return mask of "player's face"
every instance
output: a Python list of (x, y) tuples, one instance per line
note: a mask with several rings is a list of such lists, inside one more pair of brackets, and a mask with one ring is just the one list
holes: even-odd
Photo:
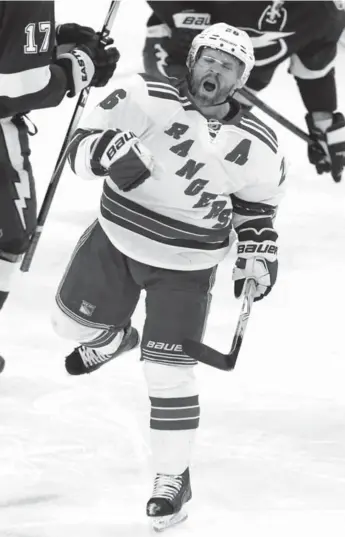
[(210, 106), (222, 103), (228, 96), (231, 90), (238, 81), (243, 72), (243, 65), (238, 59), (222, 51), (216, 50), (209, 48), (204, 48), (201, 53), (192, 70), (190, 79), (191, 93), (201, 105)]

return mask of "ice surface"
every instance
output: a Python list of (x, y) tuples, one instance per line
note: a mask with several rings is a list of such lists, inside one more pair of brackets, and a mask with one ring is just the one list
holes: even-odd
[[(276, 221), (280, 234), (280, 268), (278, 284), (269, 298), (254, 307), (235, 372), (225, 373), (198, 366), (202, 416), (192, 471), (194, 499), (190, 506), (190, 518), (184, 525), (169, 531), (183, 537), (200, 535), (274, 537), (317, 535), (343, 536), (345, 524), (345, 361), (344, 349), (345, 183), (334, 184), (330, 176), (317, 176), (307, 160), (305, 143), (268, 120), (277, 130), (289, 157), (288, 191)], [(18, 275), (17, 284), (0, 320), (1, 352), (8, 361), (0, 382), (0, 537), (137, 537), (151, 534), (145, 516), (145, 504), (151, 490), (150, 453), (148, 443), (149, 404), (138, 354), (135, 350), (87, 378), (68, 378), (62, 362), (71, 345), (55, 336), (50, 325), (50, 313), (57, 285), (76, 240), (96, 214), (100, 184), (78, 181), (66, 168), (30, 273)], [(67, 100), (57, 109), (32, 114), (40, 132), (32, 141), (32, 160), (36, 174), (38, 197), (42, 200), (76, 100)], [(231, 269), (234, 258), (232, 253), (219, 269), (205, 342), (225, 351), (229, 348), (240, 305), (232, 297)], [(113, 34), (122, 53), (119, 74), (141, 69), (141, 52), (148, 9), (143, 0), (126, 0), (121, 7)], [(304, 129), (304, 111), (294, 82), (283, 65), (279, 69), (270, 88), (261, 97)], [(60, 22), (75, 21), (100, 27), (109, 2), (85, 3), (57, 1), (57, 15)], [(345, 110), (345, 51), (340, 51), (337, 63), (340, 109)], [(142, 328), (144, 309), (141, 301), (134, 316), (134, 325)], [(93, 90), (89, 108), (110, 90)]]

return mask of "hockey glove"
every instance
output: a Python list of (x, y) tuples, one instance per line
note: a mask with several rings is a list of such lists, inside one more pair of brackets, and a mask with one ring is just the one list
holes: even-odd
[(91, 85), (97, 87), (101, 87), (105, 86), (113, 75), (120, 57), (119, 52), (116, 47), (108, 47), (108, 44), (101, 44), (98, 40), (91, 43), (88, 43), (87, 48), (94, 64), (95, 68), (95, 75), (92, 81)]
[(67, 97), (73, 97), (78, 93), (90, 85), (95, 73), (95, 66), (90, 56), (83, 47), (79, 47), (71, 50), (71, 51), (60, 54), (58, 54), (56, 64), (64, 69), (67, 79)]
[(258, 230), (254, 228), (247, 228), (237, 229), (238, 237), (237, 253), (238, 255), (233, 271), (234, 289), (235, 298), (239, 298), (242, 294), (244, 283), (247, 278), (253, 278), (257, 284), (254, 301), (257, 301), (268, 295), (276, 281), (278, 268), (276, 239), (278, 235), (272, 227), (266, 227)]
[(91, 169), (95, 175), (105, 176), (108, 175), (120, 190), (127, 192), (139, 186), (150, 176), (153, 169), (153, 159), (152, 155), (138, 139), (133, 132), (128, 131), (112, 130), (111, 129), (106, 131), (97, 138), (92, 147), (91, 154)]
[(109, 80), (113, 74), (119, 57), (119, 51), (114, 47), (106, 48), (98, 43), (94, 43), (88, 46), (82, 45), (65, 52), (58, 54), (56, 63), (64, 69), (67, 76), (68, 91), (67, 96), (72, 97), (90, 85), (99, 87), (105, 85)]
[(309, 160), (316, 168), (318, 174), (330, 172), (335, 182), (341, 181), (343, 171), (345, 163), (345, 117), (339, 112), (335, 112), (330, 119), (316, 119), (313, 113), (306, 115), (306, 121), (311, 137), (314, 141), (314, 144), (310, 144), (308, 148), (308, 154)]
[[(56, 36), (57, 46), (61, 45), (70, 44), (76, 46), (76, 45), (87, 44), (90, 42), (99, 40), (99, 33), (95, 32), (93, 28), (84, 26), (74, 23), (65, 23), (67, 24), (58, 25), (56, 28)], [(107, 37), (107, 44), (112, 44), (113, 40)]]

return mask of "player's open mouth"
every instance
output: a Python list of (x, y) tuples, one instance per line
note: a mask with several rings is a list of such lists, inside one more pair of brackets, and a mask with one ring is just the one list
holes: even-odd
[(216, 84), (212, 82), (208, 81), (205, 81), (203, 84), (203, 88), (208, 92), (212, 92), (216, 90)]

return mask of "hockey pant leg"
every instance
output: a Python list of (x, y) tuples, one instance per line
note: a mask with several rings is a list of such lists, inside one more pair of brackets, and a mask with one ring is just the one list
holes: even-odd
[(52, 321), (54, 329), (58, 335), (95, 349), (105, 354), (111, 354), (116, 351), (122, 340), (124, 328), (129, 324), (140, 295), (140, 289), (131, 277), (127, 266), (126, 257), (112, 245), (97, 220), (86, 231), (81, 237), (72, 255), (70, 262), (59, 286), (56, 296), (56, 306), (53, 312)]
[(27, 249), (31, 235), (36, 225), (36, 196), (31, 165), (29, 160), (30, 152), (28, 138), (28, 129), (24, 121), (20, 117), (0, 119), (0, 309), (1, 309), (10, 291), (14, 275), (18, 268), (21, 256)]
[(214, 279), (214, 270), (208, 270), (187, 272), (155, 270), (154, 283), (147, 285), (146, 309), (147, 313), (142, 342), (142, 357), (144, 361), (144, 370), (151, 404), (150, 431), (154, 468), (155, 473), (181, 474), (190, 464), (200, 413), (198, 388), (195, 378), (195, 361), (185, 354), (182, 349), (182, 341), (188, 337), (198, 340), (202, 338), (211, 298), (210, 290)]

